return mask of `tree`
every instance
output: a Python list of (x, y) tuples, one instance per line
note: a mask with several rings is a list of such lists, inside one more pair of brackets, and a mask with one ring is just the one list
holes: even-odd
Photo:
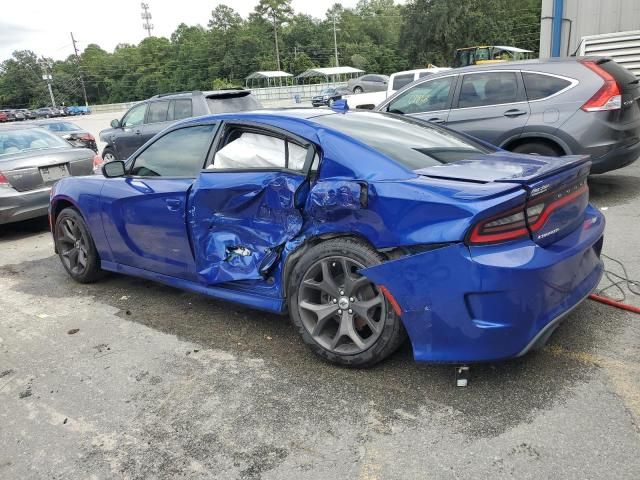
[(291, 6), (291, 0), (260, 0), (259, 4), (255, 7), (255, 12), (272, 23), (275, 43), (276, 55), (277, 70), (281, 70), (280, 61), (280, 57), (278, 41), (278, 26), (281, 24), (286, 22), (293, 13), (293, 10)]
[(232, 8), (224, 4), (220, 4), (211, 12), (211, 18), (208, 23), (208, 27), (211, 29), (215, 29), (225, 31), (229, 30), (229, 29), (238, 27), (242, 23), (242, 19), (238, 13)]

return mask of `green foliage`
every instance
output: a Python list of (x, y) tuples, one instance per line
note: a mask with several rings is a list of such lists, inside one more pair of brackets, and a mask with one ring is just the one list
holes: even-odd
[(333, 4), (322, 20), (294, 12), (290, 0), (260, 0), (253, 13), (243, 20), (230, 6), (218, 5), (212, 12), (206, 28), (180, 24), (170, 38), (147, 37), (137, 45), (120, 44), (111, 54), (92, 43), (82, 52), (79, 63), (73, 55), (64, 60), (39, 59), (33, 51), (18, 51), (0, 65), (0, 107), (37, 107), (51, 104), (46, 84), (42, 77), (45, 68), (53, 77), (52, 87), (58, 103), (80, 104), (84, 101), (77, 75), (82, 72), (90, 104), (97, 104), (138, 100), (163, 92), (197, 89), (204, 90), (244, 84), (244, 77), (257, 70), (273, 70), (277, 68), (275, 38), (277, 33), (281, 68), (296, 75), (310, 68), (335, 65), (333, 30), (335, 20), (340, 65), (350, 65), (370, 72), (387, 74), (432, 63), (441, 66), (450, 65), (456, 48), (481, 44), (504, 44), (537, 50), (540, 18), (540, 0), (410, 0), (403, 6), (391, 0), (360, 0), (354, 8), (345, 8), (339, 3)]

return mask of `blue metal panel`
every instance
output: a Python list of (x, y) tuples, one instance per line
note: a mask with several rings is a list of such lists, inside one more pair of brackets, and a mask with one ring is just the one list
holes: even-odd
[(402, 308), (402, 319), (411, 340), (416, 361), (469, 362), (502, 359), (516, 356), (545, 325), (571, 308), (597, 286), (603, 271), (603, 266), (598, 256), (604, 227), (604, 217), (592, 207), (588, 207), (583, 227), (555, 243), (553, 248), (545, 249), (528, 240), (497, 245), (469, 248), (461, 244), (455, 244), (432, 251), (405, 257), (362, 270), (363, 274), (373, 281), (388, 288)]
[(564, 0), (554, 0), (553, 7), (552, 29), (551, 54), (552, 57), (559, 57), (561, 52), (562, 36), (562, 21), (564, 9)]

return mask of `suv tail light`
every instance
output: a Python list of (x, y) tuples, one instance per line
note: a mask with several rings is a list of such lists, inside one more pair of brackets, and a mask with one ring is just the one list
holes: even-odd
[(580, 108), (586, 112), (618, 110), (622, 107), (622, 98), (619, 86), (613, 77), (608, 72), (603, 69), (594, 61), (582, 61), (581, 63), (601, 77), (604, 81), (602, 87)]
[(94, 141), (95, 139), (96, 138), (92, 135), (88, 133), (78, 137), (82, 140), (87, 141)]
[(1, 171), (0, 173), (0, 186), (9, 185), (8, 179), (6, 177)]

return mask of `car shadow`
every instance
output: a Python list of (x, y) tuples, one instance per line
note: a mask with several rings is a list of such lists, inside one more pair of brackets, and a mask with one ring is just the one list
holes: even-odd
[(45, 216), (13, 223), (0, 225), (0, 242), (19, 240), (49, 231), (48, 217)]
[(631, 175), (625, 175), (621, 173), (608, 173), (610, 174), (593, 175), (588, 178), (590, 201), (599, 207), (608, 207), (627, 204), (640, 198), (640, 177)]
[[(261, 358), (268, 367), (278, 371), (278, 388), (291, 390), (291, 395), (300, 398), (300, 392), (308, 392), (309, 402), (330, 405), (347, 399), (344, 416), (358, 416), (362, 405), (374, 405), (382, 423), (392, 424), (402, 417), (446, 410), (452, 417), (452, 424), (469, 435), (494, 436), (533, 418), (538, 412), (564, 400), (569, 389), (579, 383), (588, 381), (599, 367), (594, 363), (585, 362), (584, 358), (607, 343), (628, 320), (622, 313), (606, 311), (606, 306), (588, 301), (576, 308), (556, 332), (547, 348), (519, 359), (472, 366), (470, 386), (464, 389), (454, 387), (454, 369), (452, 365), (418, 364), (413, 361), (410, 344), (406, 342), (394, 355), (371, 369), (340, 368), (322, 361), (308, 350), (286, 317), (253, 310), (141, 279), (112, 274), (96, 284), (80, 286), (67, 277), (56, 256), (37, 261), (28, 261), (0, 268), (0, 276), (11, 276), (13, 290), (36, 296), (59, 298), (73, 295), (93, 297), (96, 301), (116, 308), (120, 317), (200, 345), (202, 349), (219, 349), (241, 358)], [(611, 322), (612, 316), (619, 316), (619, 321)]]

